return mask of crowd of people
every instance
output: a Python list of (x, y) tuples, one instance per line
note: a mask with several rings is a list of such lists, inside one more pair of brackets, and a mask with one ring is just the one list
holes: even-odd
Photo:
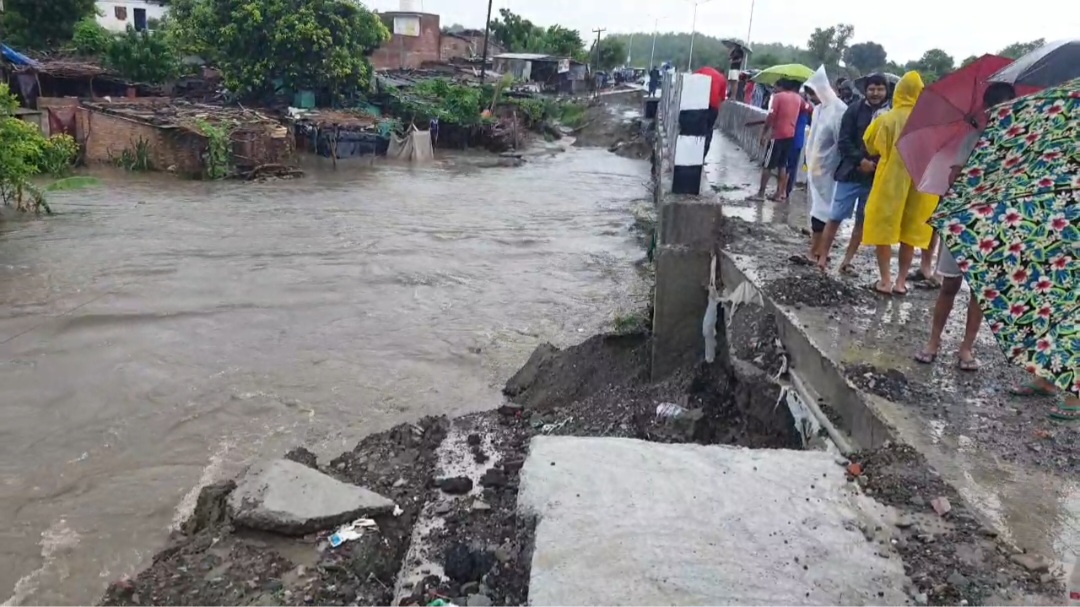
[[(774, 89), (761, 139), (772, 139), (755, 200), (765, 200), (767, 183), (775, 176), (778, 184), (771, 198), (778, 202), (786, 201), (802, 158), (803, 117), (812, 114), (812, 119), (836, 126), (809, 129), (816, 156), (829, 170), (815, 172), (808, 184), (811, 235), (809, 252), (793, 257), (792, 262), (815, 266), (825, 273), (835, 266), (830, 254), (842, 224), (855, 218), (851, 237), (836, 271), (849, 276), (857, 276), (853, 262), (860, 246), (874, 247), (879, 277), (864, 287), (883, 297), (904, 297), (912, 285), (940, 290), (933, 310), (929, 341), (913, 358), (921, 364), (935, 364), (939, 355), (944, 330), (964, 281), (964, 273), (928, 223), (939, 202), (938, 196), (918, 191), (896, 146), (925, 84), (918, 72), (908, 72), (894, 85), (882, 74), (873, 74), (862, 80), (862, 94), (844, 78), (832, 84), (822, 70), (804, 84), (781, 80)], [(976, 297), (969, 298), (964, 332), (956, 357), (957, 368), (967, 373), (980, 370), (974, 347), (984, 316)], [(984, 111), (1014, 99), (1018, 94), (1009, 83), (990, 83), (982, 99)], [(1080, 404), (1072, 394), (1064, 395), (1050, 416), (1060, 420), (1080, 420)], [(1053, 384), (1037, 377), (1011, 391), (1018, 396), (1035, 396), (1059, 393)], [(951, 167), (952, 179), (961, 171), (980, 137), (977, 129), (964, 140)], [(913, 270), (916, 249), (920, 251), (920, 265)], [(894, 249), (898, 251), (897, 272), (893, 273)]]

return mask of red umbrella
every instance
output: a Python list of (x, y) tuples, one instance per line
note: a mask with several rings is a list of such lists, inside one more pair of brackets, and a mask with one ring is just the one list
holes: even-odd
[[(1011, 59), (993, 55), (984, 55), (969, 65), (947, 75), (924, 89), (909, 118), (897, 144), (899, 152), (918, 190), (925, 193), (944, 195), (950, 186), (953, 165), (963, 166), (965, 159), (957, 159), (964, 141), (982, 129), (986, 121), (982, 98), (988, 84), (989, 77), (1011, 63)], [(1018, 94), (1034, 92), (1034, 89), (1018, 90)]]

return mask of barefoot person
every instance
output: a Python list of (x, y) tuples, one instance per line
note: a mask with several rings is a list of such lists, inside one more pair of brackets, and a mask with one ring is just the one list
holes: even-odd
[[(934, 309), (929, 341), (925, 348), (915, 356), (915, 360), (924, 364), (931, 364), (936, 361), (941, 345), (942, 335), (949, 316), (954, 306), (956, 296), (959, 292), (964, 281), (962, 269), (947, 248), (942, 244), (938, 257), (937, 273), (942, 277), (942, 284)], [(964, 334), (958, 353), (958, 368), (965, 371), (976, 371), (979, 367), (974, 351), (975, 341), (983, 320), (983, 313), (973, 293), (969, 300)], [(1015, 97), (1015, 91), (1011, 85), (1000, 83), (994, 83), (986, 89), (983, 98), (984, 108), (988, 109)], [(976, 130), (971, 132), (958, 151), (957, 164), (952, 167), (954, 175), (958, 174), (978, 142), (980, 132)]]
[[(884, 76), (875, 73), (867, 77), (866, 97), (854, 101), (847, 109), (842, 119), (838, 140), (838, 144), (842, 159), (835, 175), (837, 184), (829, 220), (822, 237), (822, 251), (830, 251), (842, 222), (855, 216), (855, 227), (843, 261), (840, 267), (841, 273), (854, 275), (852, 262), (862, 240), (863, 224), (866, 203), (869, 197), (878, 161), (868, 153), (864, 144), (863, 137), (875, 114), (886, 102), (888, 84)], [(819, 254), (818, 265), (822, 271), (827, 270), (828, 256)]]
[[(880, 158), (867, 205), (862, 244), (875, 247), (880, 276), (878, 282), (869, 286), (879, 294), (903, 296), (907, 294), (907, 278), (913, 261), (915, 248), (929, 248), (934, 233), (928, 222), (938, 204), (938, 196), (921, 193), (917, 190), (897, 148), (897, 143), (924, 85), (918, 72), (910, 71), (903, 76), (896, 86), (891, 109), (874, 120), (865, 132), (864, 141), (868, 154)], [(899, 270), (894, 280), (892, 272), (892, 252), (895, 245), (899, 245)]]

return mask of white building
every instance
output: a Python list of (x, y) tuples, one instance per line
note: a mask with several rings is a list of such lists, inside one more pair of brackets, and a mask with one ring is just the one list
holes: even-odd
[(129, 25), (140, 31), (148, 28), (148, 23), (152, 20), (159, 20), (167, 14), (168, 7), (160, 0), (97, 0), (98, 22), (107, 29), (114, 32), (124, 32)]

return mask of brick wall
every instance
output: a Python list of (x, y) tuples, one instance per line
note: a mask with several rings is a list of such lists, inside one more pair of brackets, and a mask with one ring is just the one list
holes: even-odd
[(195, 134), (177, 129), (164, 129), (126, 118), (82, 108), (79, 112), (85, 115), (86, 133), (86, 164), (113, 162), (125, 149), (134, 149), (141, 139), (147, 142), (149, 156), (155, 170), (172, 170), (185, 175), (199, 175), (202, 171), (201, 153), (205, 145), (205, 139)]
[[(51, 136), (51, 132), (48, 119), (48, 109), (77, 108), (79, 105), (79, 100), (74, 97), (39, 97), (37, 100), (37, 109), (41, 110), (44, 114), (42, 121), (44, 127), (44, 131), (47, 136)], [(86, 127), (85, 116), (80, 112), (76, 112), (76, 137), (77, 141), (81, 142), (85, 139)]]
[(441, 36), (439, 15), (422, 13), (396, 13), (388, 12), (381, 15), (393, 32), (393, 19), (397, 16), (420, 17), (420, 32), (418, 36), (409, 36), (394, 34), (388, 42), (374, 52), (371, 57), (371, 62), (376, 69), (417, 69), (425, 62), (436, 62), (441, 60), (440, 50)]

